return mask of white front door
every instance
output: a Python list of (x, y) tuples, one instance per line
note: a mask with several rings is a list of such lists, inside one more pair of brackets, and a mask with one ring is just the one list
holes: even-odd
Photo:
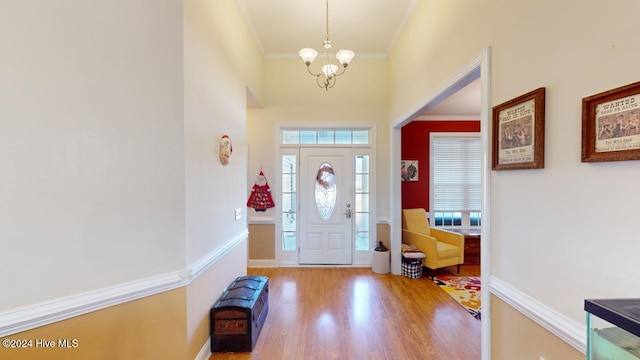
[(300, 219), (299, 264), (326, 264), (339, 265), (352, 264), (354, 205), (353, 207), (354, 169), (353, 148), (300, 148)]

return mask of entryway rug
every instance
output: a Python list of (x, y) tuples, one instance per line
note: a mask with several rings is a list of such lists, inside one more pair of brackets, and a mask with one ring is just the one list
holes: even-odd
[(434, 277), (433, 280), (439, 287), (445, 291), (461, 305), (473, 316), (477, 319), (481, 319), (481, 282), (479, 277)]

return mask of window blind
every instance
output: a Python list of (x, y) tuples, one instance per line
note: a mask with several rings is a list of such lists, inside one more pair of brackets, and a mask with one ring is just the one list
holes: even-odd
[(432, 154), (432, 187), (434, 204), (432, 206), (434, 211), (481, 211), (481, 179), (482, 159), (480, 137), (434, 137), (431, 150)]

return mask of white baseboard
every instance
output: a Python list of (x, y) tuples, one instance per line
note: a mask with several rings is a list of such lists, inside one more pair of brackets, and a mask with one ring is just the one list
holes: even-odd
[(188, 285), (205, 271), (248, 238), (247, 230), (196, 261), (187, 268), (181, 271), (159, 275), (88, 292), (60, 298), (18, 309), (11, 310), (0, 314), (0, 337), (6, 336), (67, 319), (109, 307), (171, 290)]
[(194, 359), (195, 360), (208, 360), (212, 354), (211, 349), (211, 338), (209, 337), (199, 352)]
[(352, 266), (353, 267), (362, 267), (360, 268), (372, 267), (372, 265), (371, 261), (360, 261), (358, 262), (354, 262)]
[(535, 322), (555, 335), (582, 353), (586, 354), (586, 328), (578, 323), (535, 299), (503, 281), (491, 276), (489, 287), (489, 291), (494, 295)]

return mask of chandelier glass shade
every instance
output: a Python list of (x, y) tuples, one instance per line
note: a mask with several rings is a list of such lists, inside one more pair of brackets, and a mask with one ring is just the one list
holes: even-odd
[(316, 77), (317, 84), (318, 86), (327, 90), (335, 85), (336, 79), (335, 78), (345, 73), (347, 67), (355, 55), (354, 51), (348, 50), (339, 50), (335, 55), (342, 68), (339, 72), (339, 66), (330, 62), (329, 52), (332, 47), (332, 43), (329, 36), (329, 15), (328, 0), (326, 0), (326, 35), (323, 44), (325, 51), (325, 63), (318, 74), (311, 71), (310, 66), (318, 55), (317, 51), (311, 48), (304, 48), (299, 51), (299, 54), (306, 66), (309, 74)]

